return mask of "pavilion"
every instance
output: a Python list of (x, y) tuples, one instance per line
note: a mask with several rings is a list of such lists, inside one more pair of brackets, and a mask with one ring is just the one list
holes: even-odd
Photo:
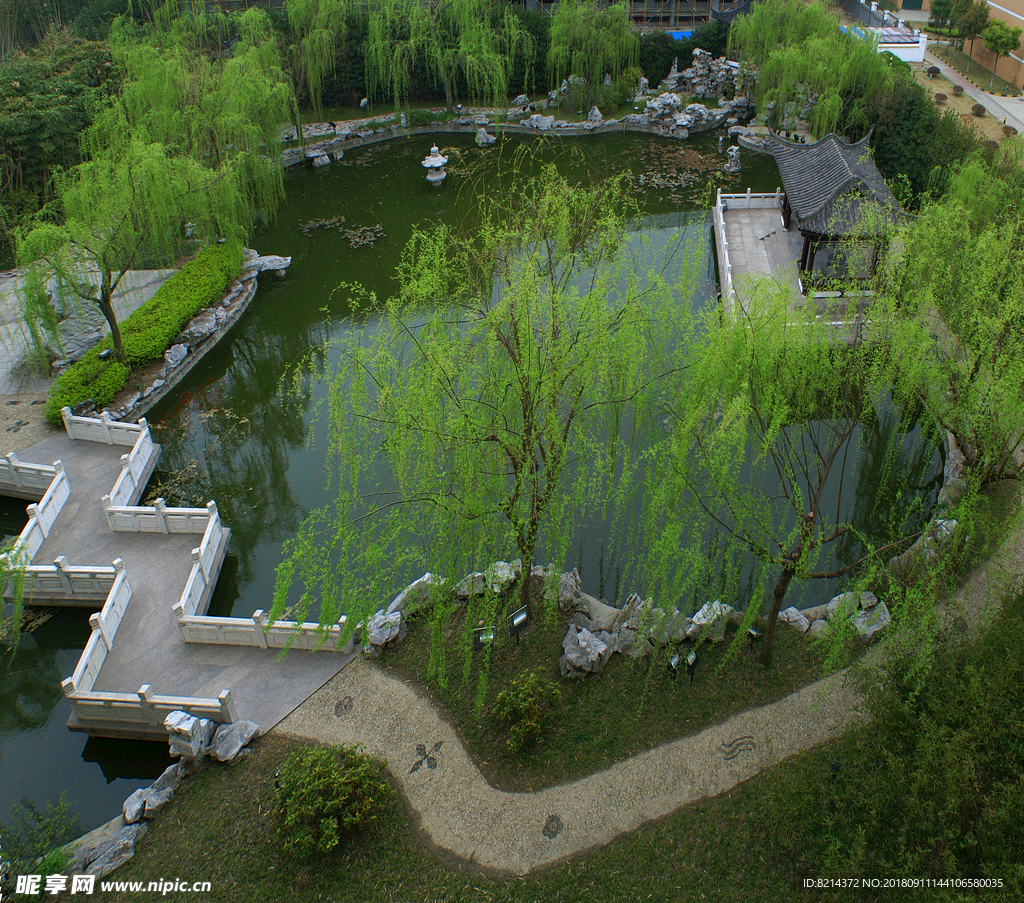
[(865, 281), (874, 275), (889, 229), (908, 218), (873, 161), (868, 143), (871, 134), (856, 142), (831, 134), (813, 143), (800, 143), (783, 138), (770, 130), (766, 149), (775, 156), (783, 185), (782, 225), (788, 231), (795, 226), (804, 240), (797, 267), (803, 293), (820, 280)]

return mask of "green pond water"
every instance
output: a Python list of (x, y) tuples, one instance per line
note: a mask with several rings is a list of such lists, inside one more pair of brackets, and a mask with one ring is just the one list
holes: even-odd
[[(215, 500), (232, 534), (230, 552), (210, 613), (245, 616), (260, 608), (269, 609), (282, 542), (292, 534), (308, 511), (325, 503), (325, 450), (314, 409), (323, 392), (315, 390), (305, 399), (284, 401), (278, 385), (284, 371), (317, 344), (350, 328), (348, 294), (338, 285), (357, 282), (381, 296), (388, 295), (399, 256), (415, 225), (471, 221), (478, 192), (512, 190), (507, 171), (518, 151), (527, 170), (555, 158), (570, 177), (596, 180), (623, 169), (630, 173), (657, 252), (682, 233), (704, 242), (694, 304), (709, 304), (717, 289), (709, 213), (697, 208), (711, 173), (720, 170), (726, 156), (717, 154), (717, 133), (686, 142), (623, 136), (554, 141), (511, 137), (486, 150), (476, 148), (470, 135), (438, 135), (436, 141), (453, 159), (441, 188), (428, 186), (421, 161), (430, 149), (430, 138), (404, 139), (364, 148), (317, 172), (305, 166), (286, 175), (287, 202), (275, 221), (259, 228), (251, 243), (260, 253), (292, 256), (292, 265), (282, 281), (266, 273), (251, 308), (230, 335), (196, 367), (178, 391), (147, 415), (156, 439), (164, 448), (158, 480), (167, 481), (160, 494)], [(13, 660), (0, 674), (0, 818), (25, 794), (40, 804), (64, 791), (88, 828), (115, 816), (128, 793), (149, 783), (169, 761), (162, 744), (89, 740), (64, 728), (70, 709), (60, 690), (59, 681), (71, 673), (89, 633), (86, 615), (60, 612), (22, 641)], [(774, 191), (780, 182), (772, 159), (744, 152), (742, 174), (724, 178), (723, 191)], [(868, 498), (880, 482), (882, 466), (869, 435), (858, 454), (858, 497)], [(595, 538), (585, 554), (591, 584), (598, 565)], [(931, 453), (916, 466), (933, 474), (939, 457)], [(804, 604), (795, 592), (788, 603)]]

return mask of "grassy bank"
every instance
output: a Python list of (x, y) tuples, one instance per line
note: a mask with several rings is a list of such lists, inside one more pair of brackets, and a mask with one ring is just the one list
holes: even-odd
[[(675, 680), (668, 673), (667, 660), (676, 647), (684, 659), (692, 643), (666, 647), (641, 660), (615, 653), (602, 673), (578, 681), (559, 678), (558, 663), (567, 626), (567, 616), (557, 612), (530, 626), (518, 642), (502, 636), (493, 652), (482, 711), (477, 706), (479, 681), (485, 658), (477, 653), (467, 676), (463, 669), (464, 655), (459, 651), (465, 610), (459, 610), (442, 638), (448, 674), (431, 673), (431, 624), (425, 615), (410, 619), (408, 638), (385, 655), (382, 666), (424, 687), (435, 702), (451, 719), (478, 767), (493, 785), (512, 790), (529, 790), (588, 774), (629, 756), (705, 726), (738, 711), (779, 699), (822, 675), (824, 649), (782, 623), (776, 631), (774, 664), (766, 669), (742, 640), (734, 647), (735, 625), (730, 625), (725, 643), (696, 645), (699, 659), (692, 684), (683, 670)], [(491, 714), (496, 697), (516, 675), (535, 670), (560, 687), (560, 697), (535, 747), (514, 755), (507, 749), (507, 729)]]

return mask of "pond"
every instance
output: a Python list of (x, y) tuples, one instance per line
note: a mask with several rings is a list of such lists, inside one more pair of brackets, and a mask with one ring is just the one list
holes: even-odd
[[(596, 178), (624, 169), (632, 175), (640, 208), (661, 247), (682, 231), (707, 237), (711, 221), (698, 204), (711, 174), (720, 170), (726, 156), (718, 154), (716, 133), (684, 142), (649, 137), (603, 136), (554, 142), (513, 136), (488, 149), (476, 149), (471, 135), (438, 135), (437, 142), (453, 159), (442, 188), (430, 188), (420, 163), (432, 144), (428, 138), (398, 140), (361, 149), (317, 172), (307, 166), (286, 175), (287, 202), (275, 222), (260, 227), (251, 243), (261, 252), (294, 258), (284, 281), (266, 275), (248, 313), (233, 331), (148, 418), (163, 451), (161, 466), (162, 494), (215, 499), (232, 533), (231, 548), (210, 613), (243, 615), (269, 608), (283, 541), (293, 534), (307, 512), (325, 503), (325, 451), (315, 409), (323, 391), (287, 401), (280, 391), (281, 374), (314, 346), (350, 328), (348, 298), (338, 285), (357, 282), (386, 298), (402, 251), (415, 225), (455, 224), (472, 215), (475, 192), (508, 190), (502, 171), (521, 150), (527, 169), (557, 158), (570, 176)], [(86, 615), (59, 612), (23, 640), (10, 667), (0, 672), (0, 818), (25, 795), (41, 805), (64, 790), (87, 828), (112, 818), (129, 792), (150, 782), (169, 761), (163, 744), (90, 740), (65, 728), (69, 710), (58, 683), (71, 672), (89, 632)], [(722, 181), (724, 191), (774, 191), (780, 181), (772, 159), (745, 153), (743, 172)], [(707, 303), (717, 289), (714, 255), (707, 250), (700, 263), (704, 279), (694, 303)], [(870, 466), (862, 471), (861, 484), (871, 486)], [(567, 145), (581, 152), (572, 160), (564, 152)], [(599, 561), (588, 562), (595, 575)]]

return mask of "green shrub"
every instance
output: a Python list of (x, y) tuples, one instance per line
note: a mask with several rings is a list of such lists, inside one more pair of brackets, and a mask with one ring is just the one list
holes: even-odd
[(226, 243), (206, 247), (161, 286), (151, 299), (120, 323), (123, 348), (128, 366), (112, 360), (100, 360), (100, 353), (114, 347), (109, 335), (60, 376), (51, 387), (45, 415), (50, 422), (60, 424), (62, 406), (72, 407), (91, 398), (98, 408), (109, 403), (127, 382), (131, 366), (139, 366), (160, 358), (172, 341), (195, 315), (221, 297), (229, 283), (240, 272), (241, 250), (237, 244)]
[(343, 835), (356, 830), (375, 819), (378, 805), (390, 795), (391, 789), (384, 775), (382, 765), (354, 747), (338, 746), (334, 747), (304, 747), (291, 754), (282, 767), (277, 779), (277, 808), (278, 828), (284, 851), (303, 859), (329, 852), (338, 845)]
[(19, 874), (30, 873), (47, 875), (64, 872), (69, 864), (69, 856), (61, 847), (82, 834), (82, 828), (63, 792), (58, 799), (50, 801), (43, 809), (27, 799), (13, 806), (11, 820), (6, 824), (0, 818), (0, 863), (7, 861), (10, 867), (6, 875), (0, 869), (0, 893), (6, 900), (6, 894), (14, 891), (14, 879)]
[(524, 672), (514, 679), (509, 687), (498, 694), (492, 710), (495, 717), (510, 727), (507, 742), (509, 750), (514, 753), (533, 744), (550, 718), (552, 705), (562, 698), (559, 687), (551, 681), (542, 679), (539, 670)]

